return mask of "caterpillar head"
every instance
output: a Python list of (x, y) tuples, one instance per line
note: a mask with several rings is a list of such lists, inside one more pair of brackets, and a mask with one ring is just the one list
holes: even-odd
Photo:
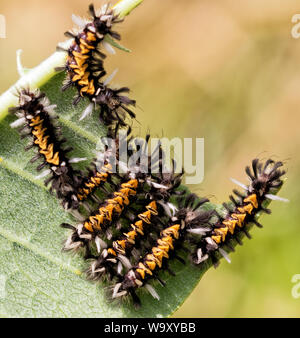
[(270, 189), (275, 188), (279, 188), (283, 183), (280, 177), (285, 174), (284, 170), (278, 169), (283, 166), (283, 162), (276, 162), (270, 159), (265, 162), (265, 165), (257, 159), (252, 160), (252, 172), (250, 167), (246, 167), (246, 172), (250, 179), (249, 192), (253, 192), (257, 194), (261, 197), (267, 193), (268, 193)]

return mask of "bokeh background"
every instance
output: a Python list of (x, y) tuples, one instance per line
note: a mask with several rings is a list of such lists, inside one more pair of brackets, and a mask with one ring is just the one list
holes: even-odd
[[(223, 262), (218, 269), (208, 271), (192, 294), (174, 316), (181, 317), (300, 317), (300, 299), (292, 298), (292, 276), (300, 273), (299, 181), (300, 167), (299, 147), (300, 103), (300, 39), (294, 39), (291, 34), (293, 14), (300, 13), (300, 5), (298, 0), (162, 0), (144, 0), (143, 4), (129, 16), (119, 30), (122, 34), (122, 44), (134, 51), (130, 54), (119, 52), (108, 60), (108, 69), (120, 68), (114, 83), (131, 86), (133, 96), (138, 102), (136, 133), (143, 135), (149, 129), (153, 135), (172, 137), (205, 137), (205, 180), (199, 185), (190, 186), (191, 190), (205, 196), (211, 196), (214, 203), (223, 203), (234, 186), (227, 178), (234, 177), (245, 182), (244, 168), (254, 157), (284, 159), (288, 168), (288, 179), (280, 194), (290, 199), (290, 204), (272, 202), (272, 216), (263, 216), (264, 230), (252, 230), (253, 240), (247, 240), (232, 256), (232, 265)], [(64, 40), (63, 32), (72, 27), (71, 14), (85, 15), (90, 0), (25, 0), (0, 0), (0, 13), (5, 15), (7, 22), (7, 39), (0, 39), (0, 94), (17, 80), (15, 57), (16, 49), (23, 49), (23, 64), (27, 67), (34, 67), (53, 52), (58, 42)], [(94, 1), (98, 7), (102, 2)]]

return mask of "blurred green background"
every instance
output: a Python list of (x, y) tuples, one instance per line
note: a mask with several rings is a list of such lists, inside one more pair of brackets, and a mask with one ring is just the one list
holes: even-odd
[[(149, 129), (154, 136), (181, 137), (205, 137), (205, 180), (199, 185), (190, 186), (191, 190), (203, 196), (211, 196), (213, 203), (221, 203), (227, 199), (233, 185), (228, 178), (233, 177), (245, 182), (244, 168), (254, 157), (284, 159), (288, 168), (288, 179), (280, 194), (290, 199), (290, 204), (272, 202), (272, 216), (263, 216), (264, 230), (252, 229), (253, 241), (246, 240), (233, 256), (231, 266), (223, 261), (217, 270), (209, 270), (189, 298), (174, 316), (179, 317), (300, 317), (300, 299), (292, 298), (292, 276), (300, 273), (299, 181), (300, 161), (298, 154), (300, 143), (299, 131), (300, 115), (300, 41), (291, 37), (292, 16), (300, 11), (299, 1), (293, 0), (144, 0), (143, 4), (131, 14), (121, 26), (122, 44), (131, 49), (133, 53), (118, 52), (116, 56), (110, 57), (107, 63), (109, 69), (119, 68), (119, 72), (113, 83), (128, 86), (132, 89), (132, 95), (138, 102), (137, 116), (141, 125), (135, 123), (135, 132), (142, 135)], [(7, 23), (7, 39), (0, 39), (0, 94), (18, 79), (15, 61), (15, 49), (23, 49), (23, 64), (27, 67), (34, 67), (53, 52), (58, 42), (64, 40), (63, 32), (72, 27), (71, 14), (85, 15), (90, 0), (42, 0), (0, 0), (0, 13), (5, 15)], [(97, 7), (103, 2), (95, 1)]]

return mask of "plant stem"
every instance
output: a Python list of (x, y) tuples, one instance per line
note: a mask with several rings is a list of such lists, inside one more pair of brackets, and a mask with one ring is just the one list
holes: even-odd
[[(40, 87), (50, 80), (56, 73), (55, 68), (61, 66), (65, 63), (66, 59), (66, 53), (60, 52), (55, 52), (48, 58), (36, 67), (32, 69), (19, 79), (16, 83), (0, 96), (0, 121), (5, 118), (8, 112), (8, 108), (17, 104), (17, 98), (16, 94), (18, 89), (23, 88), (29, 87), (32, 89)], [(121, 18), (125, 17), (127, 15), (141, 3), (144, 1), (142, 0), (121, 0), (114, 6), (114, 10), (118, 13)], [(70, 40), (65, 42), (66, 47), (70, 44)]]
[(140, 4), (144, 1), (142, 0), (120, 0), (114, 7), (115, 12), (118, 13), (120, 17), (124, 17), (126, 16), (134, 9)]

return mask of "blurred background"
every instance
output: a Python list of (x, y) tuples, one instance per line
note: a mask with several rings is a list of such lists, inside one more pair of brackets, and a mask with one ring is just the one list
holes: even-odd
[[(120, 68), (114, 83), (129, 86), (132, 90), (132, 95), (138, 102), (137, 116), (141, 125), (135, 123), (135, 132), (143, 136), (148, 129), (153, 136), (205, 138), (205, 180), (199, 185), (192, 185), (189, 189), (203, 196), (211, 196), (212, 202), (221, 203), (226, 200), (233, 186), (228, 177), (245, 182), (244, 168), (256, 156), (265, 159), (270, 156), (285, 160), (288, 171), (288, 180), (279, 195), (291, 199), (289, 204), (272, 202), (272, 216), (262, 216), (263, 230), (252, 229), (253, 241), (246, 240), (233, 256), (231, 266), (223, 261), (218, 269), (210, 269), (186, 302), (173, 316), (181, 317), (300, 317), (300, 299), (292, 298), (292, 276), (300, 273), (299, 181), (300, 167), (299, 147), (300, 143), (299, 129), (300, 119), (300, 39), (292, 38), (292, 16), (300, 12), (299, 1), (295, 0), (162, 0), (144, 0), (143, 4), (131, 14), (119, 28), (122, 35), (122, 44), (134, 51), (130, 54), (119, 51), (107, 60), (108, 69)], [(0, 94), (18, 79), (16, 68), (15, 53), (18, 48), (23, 49), (23, 64), (27, 67), (34, 67), (53, 52), (58, 42), (64, 40), (63, 32), (72, 27), (71, 14), (85, 15), (90, 0), (25, 0), (0, 0), (0, 14), (5, 15), (7, 24), (7, 39), (0, 39)], [(96, 7), (101, 5), (102, 1), (94, 1)]]

